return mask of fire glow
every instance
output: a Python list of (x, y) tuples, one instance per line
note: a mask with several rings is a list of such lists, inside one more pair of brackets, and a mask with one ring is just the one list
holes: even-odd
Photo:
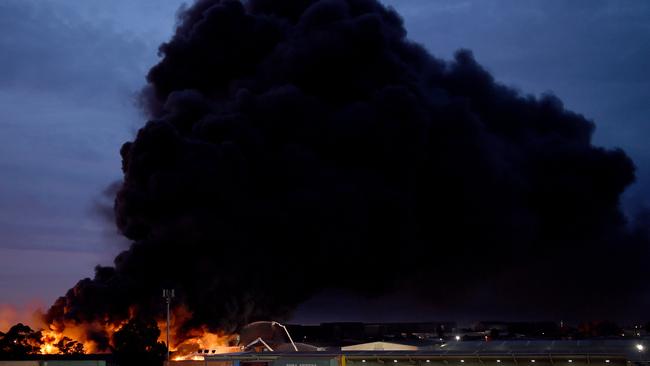
[[(95, 354), (110, 353), (113, 347), (113, 335), (117, 332), (134, 317), (135, 312), (131, 310), (129, 319), (117, 322), (108, 320), (82, 323), (67, 322), (63, 323), (42, 324), (38, 339), (33, 340), (36, 350), (32, 353), (47, 355), (80, 353), (87, 354)], [(216, 354), (240, 351), (239, 346), (231, 346), (238, 341), (238, 335), (219, 332), (212, 332), (205, 326), (185, 332), (180, 331), (179, 326), (192, 315), (186, 308), (179, 306), (170, 315), (170, 350), (173, 360), (203, 360), (203, 354)], [(160, 334), (157, 342), (166, 343), (166, 323), (165, 319), (158, 319), (157, 324)], [(91, 334), (101, 334), (109, 340), (108, 347), (102, 347), (98, 342), (91, 339)]]
[[(91, 323), (75, 323), (67, 322), (63, 324), (50, 324), (41, 331), (41, 339), (40, 354), (63, 354), (69, 351), (76, 353), (92, 354), (99, 353), (109, 353), (110, 349), (103, 349), (94, 341), (88, 338), (88, 334), (97, 333), (105, 333), (111, 340), (114, 333), (122, 328), (123, 325), (127, 323), (127, 320), (121, 322), (115, 323), (106, 322), (106, 323), (95, 322)], [(79, 346), (75, 349), (69, 349), (66, 345), (74, 346), (75, 341)]]

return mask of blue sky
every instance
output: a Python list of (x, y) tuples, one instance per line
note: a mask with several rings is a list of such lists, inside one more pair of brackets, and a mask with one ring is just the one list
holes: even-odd
[[(46, 306), (81, 278), (92, 275), (94, 264), (110, 264), (114, 255), (128, 244), (101, 212), (112, 203), (105, 190), (121, 177), (119, 147), (132, 137), (144, 120), (137, 107), (134, 95), (144, 85), (146, 72), (157, 60), (157, 46), (172, 34), (175, 13), (183, 1), (171, 0), (83, 0), (3, 0), (0, 4), (0, 224), (0, 304), (19, 306), (38, 300)], [(471, 48), (479, 61), (501, 81), (526, 93), (555, 92), (569, 108), (596, 121), (595, 144), (624, 148), (638, 165), (638, 183), (625, 194), (624, 205), (629, 214), (650, 205), (650, 146), (647, 142), (650, 132), (650, 3), (644, 0), (615, 1), (505, 0), (384, 0), (403, 15), (410, 38), (422, 44), (438, 57), (449, 59), (458, 48)]]

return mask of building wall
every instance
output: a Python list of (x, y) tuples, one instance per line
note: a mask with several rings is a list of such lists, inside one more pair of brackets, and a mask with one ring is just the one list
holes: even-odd
[(0, 366), (106, 366), (106, 361), (100, 360), (50, 360), (46, 361), (42, 360), (31, 360), (29, 361), (0, 361)]
[(44, 361), (0, 361), (0, 366), (106, 366), (106, 361), (82, 360), (68, 361), (62, 360), (48, 361)]
[(277, 359), (272, 362), (272, 366), (339, 366), (338, 360), (334, 358), (295, 358), (281, 358)]
[(583, 355), (560, 357), (554, 356), (552, 361), (548, 355), (530, 355), (529, 356), (519, 355), (514, 359), (511, 355), (489, 356), (484, 356), (478, 357), (474, 355), (454, 356), (452, 355), (440, 357), (436, 356), (426, 357), (419, 356), (405, 357), (401, 357), (397, 356), (391, 359), (372, 357), (373, 356), (348, 358), (347, 357), (345, 366), (588, 366), (625, 366), (629, 364), (626, 359), (621, 357), (595, 356), (587, 357)]
[(381, 354), (369, 352), (365, 355), (360, 352), (356, 352), (352, 355), (325, 357), (312, 357), (306, 356), (288, 357), (282, 356), (275, 359), (261, 359), (257, 360), (249, 358), (235, 359), (231, 361), (216, 360), (196, 361), (172, 361), (168, 366), (629, 366), (630, 362), (623, 356), (607, 355), (601, 354), (588, 356), (584, 354), (567, 355), (553, 355), (551, 360), (550, 354), (521, 354), (514, 356), (510, 354), (495, 354), (485, 355), (467, 354), (463, 355), (459, 354), (426, 355), (421, 353), (407, 354), (400, 352), (392, 355), (388, 354)]
[(54, 360), (52, 361), (43, 361), (41, 366), (106, 366), (106, 361), (100, 360), (76, 360), (72, 361), (68, 360)]

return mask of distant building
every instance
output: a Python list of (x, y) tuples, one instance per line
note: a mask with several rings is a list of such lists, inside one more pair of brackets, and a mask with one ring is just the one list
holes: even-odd
[(341, 352), (354, 351), (414, 351), (419, 350), (422, 345), (416, 344), (411, 343), (413, 342), (402, 342), (396, 341), (394, 342), (378, 341), (376, 342), (372, 342), (360, 344), (341, 347)]

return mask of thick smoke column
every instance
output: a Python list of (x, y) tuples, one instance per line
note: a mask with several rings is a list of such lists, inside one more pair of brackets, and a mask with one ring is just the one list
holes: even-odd
[(644, 240), (629, 231), (618, 204), (621, 193), (634, 179), (634, 163), (621, 151), (592, 146), (593, 122), (566, 109), (554, 96), (530, 97), (495, 82), (468, 51), (459, 51), (452, 62), (441, 61), (407, 39), (400, 15), (372, 0), (204, 0), (181, 12), (176, 35), (159, 49), (163, 60), (150, 70), (142, 100), (151, 120), (122, 149), (124, 180), (115, 203), (118, 227), (134, 244), (115, 259), (115, 268), (98, 268), (96, 278), (83, 280), (49, 310), (50, 320), (91, 321), (98, 318), (128, 319), (130, 312), (160, 316), (160, 288), (173, 286), (193, 316), (184, 323), (186, 331), (205, 323), (213, 329), (233, 330), (252, 320), (285, 317), (296, 306), (324, 288), (340, 288), (370, 295), (399, 290), (412, 291), (443, 310), (468, 301), (483, 309), (528, 309), (537, 315), (616, 314), (611, 312), (639, 284), (629, 277), (647, 256)]

